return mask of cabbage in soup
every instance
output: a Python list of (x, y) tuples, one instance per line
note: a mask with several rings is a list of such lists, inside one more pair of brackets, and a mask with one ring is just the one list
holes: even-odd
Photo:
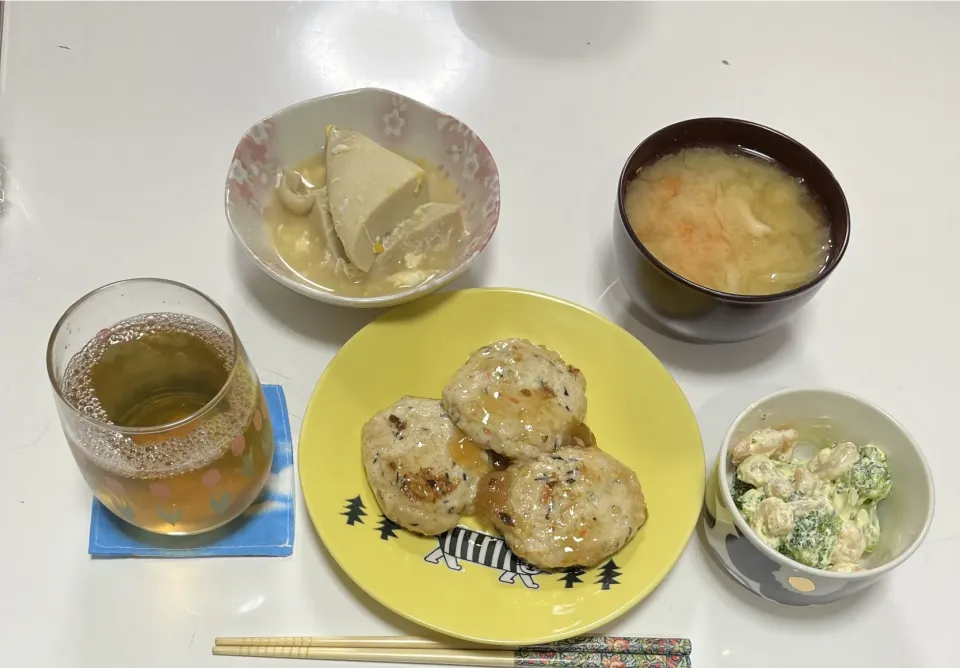
[(771, 162), (745, 154), (733, 153), (715, 148), (688, 148), (639, 169), (637, 177), (627, 185), (624, 203), (628, 222), (644, 246), (668, 268), (698, 285), (728, 293), (747, 295), (775, 294), (807, 284), (823, 270), (830, 254), (830, 233), (824, 212), (804, 184)]

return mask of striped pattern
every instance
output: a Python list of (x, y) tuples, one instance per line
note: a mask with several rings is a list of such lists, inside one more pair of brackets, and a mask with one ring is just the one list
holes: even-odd
[(519, 567), (520, 561), (509, 549), (501, 538), (482, 533), (458, 526), (440, 536), (439, 540), (441, 548), (444, 553), (466, 561), (513, 573), (527, 572), (533, 567), (527, 566), (522, 572)]
[(458, 526), (437, 536), (439, 546), (425, 557), (425, 561), (432, 564), (438, 564), (442, 560), (449, 569), (456, 571), (462, 570), (459, 560), (484, 566), (501, 572), (499, 580), (506, 584), (513, 584), (517, 577), (528, 588), (536, 590), (539, 586), (531, 576), (541, 573), (541, 570), (517, 557), (511, 552), (502, 538)]

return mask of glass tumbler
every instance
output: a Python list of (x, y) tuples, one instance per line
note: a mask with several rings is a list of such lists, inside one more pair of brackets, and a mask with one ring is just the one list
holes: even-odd
[(145, 278), (120, 281), (94, 290), (69, 307), (54, 328), (47, 348), (47, 367), (61, 423), (68, 445), (89, 487), (106, 508), (130, 524), (157, 534), (187, 535), (208, 531), (223, 525), (244, 512), (258, 496), (270, 472), (274, 447), (272, 428), (260, 382), (227, 315), (215, 302), (195, 289), (173, 281)]

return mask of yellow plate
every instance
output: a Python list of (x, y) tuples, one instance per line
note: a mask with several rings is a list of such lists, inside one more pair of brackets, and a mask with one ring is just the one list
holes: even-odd
[[(529, 644), (567, 638), (613, 620), (648, 595), (675, 564), (694, 529), (703, 499), (705, 466), (698, 424), (681, 390), (651, 352), (628, 333), (595, 313), (552, 297), (518, 290), (477, 289), (437, 295), (394, 309), (368, 325), (348, 341), (326, 368), (308, 405), (299, 440), (299, 468), (302, 489), (310, 516), (327, 550), (357, 585), (386, 607), (416, 623), (447, 635), (492, 644)], [(520, 336), (558, 351), (567, 362), (581, 368), (587, 380), (588, 421), (601, 447), (637, 472), (648, 504), (649, 518), (632, 542), (599, 567), (582, 573), (541, 573), (529, 566), (479, 557), (479, 550), (468, 550), (472, 530), (493, 533), (470, 518), (461, 522), (463, 540), (444, 545), (436, 538), (416, 537), (384, 519), (366, 479), (360, 455), (360, 431), (367, 419), (405, 394), (438, 398), (445, 384), (472, 351), (495, 340)]]

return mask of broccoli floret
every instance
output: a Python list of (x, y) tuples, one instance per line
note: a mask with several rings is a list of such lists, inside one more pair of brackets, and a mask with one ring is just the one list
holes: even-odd
[(746, 482), (735, 477), (731, 486), (731, 495), (737, 508), (749, 524), (754, 514), (761, 501), (766, 497), (763, 491)]
[(742, 509), (742, 498), (745, 493), (756, 488), (736, 477), (735, 477), (731, 486), (731, 495), (737, 508)]
[(859, 448), (859, 457), (850, 470), (837, 480), (837, 492), (846, 492), (855, 491), (859, 503), (872, 502), (878, 502), (886, 498), (891, 489), (892, 483), (890, 470), (883, 452), (873, 445), (864, 445)]
[(823, 505), (795, 518), (794, 529), (781, 543), (779, 551), (786, 556), (802, 564), (816, 568), (825, 568), (830, 565), (830, 559), (842, 522), (832, 507), (825, 503)]
[(742, 515), (748, 523), (751, 523), (755, 514), (760, 504), (766, 497), (762, 490), (752, 488), (742, 495), (741, 499), (740, 510)]

